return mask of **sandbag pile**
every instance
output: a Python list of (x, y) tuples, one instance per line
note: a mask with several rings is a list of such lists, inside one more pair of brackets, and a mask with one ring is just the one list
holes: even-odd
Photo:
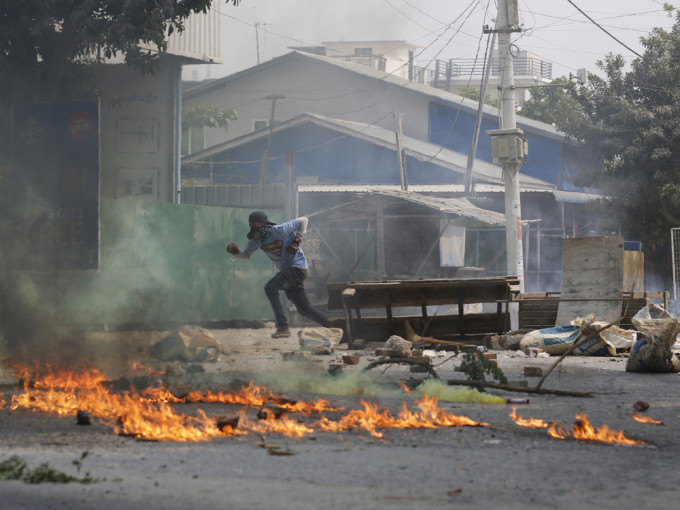
[(649, 305), (640, 310), (632, 319), (635, 330), (624, 329), (606, 322), (594, 320), (593, 313), (584, 318), (578, 317), (568, 326), (560, 326), (531, 331), (522, 337), (519, 344), (520, 349), (539, 349), (551, 355), (560, 356), (570, 351), (572, 355), (600, 356), (628, 354), (626, 370), (633, 372), (680, 372), (680, 356), (673, 352), (673, 347), (680, 332), (680, 319), (665, 310), (659, 305)]

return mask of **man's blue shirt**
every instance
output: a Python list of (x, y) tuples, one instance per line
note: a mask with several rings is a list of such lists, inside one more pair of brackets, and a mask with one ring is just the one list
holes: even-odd
[(295, 219), (278, 225), (272, 226), (271, 233), (264, 241), (249, 239), (243, 251), (249, 254), (253, 253), (258, 249), (262, 249), (267, 256), (271, 259), (279, 270), (295, 267), (302, 269), (308, 269), (306, 258), (301, 247), (294, 255), (285, 250), (294, 239), (295, 233), (301, 224)]

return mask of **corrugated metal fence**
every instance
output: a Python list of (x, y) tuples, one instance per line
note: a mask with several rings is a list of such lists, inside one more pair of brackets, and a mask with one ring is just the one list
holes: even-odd
[[(66, 274), (26, 273), (20, 275), (24, 284), (37, 289), (34, 306), (49, 309), (56, 323), (86, 325), (172, 324), (211, 321), (271, 319), (272, 313), (262, 287), (274, 273), (273, 264), (264, 256), (255, 256), (250, 260), (236, 260), (225, 252), (226, 245), (233, 240), (243, 247), (248, 229), (248, 210), (235, 208), (182, 205), (132, 200), (101, 199), (101, 262), (99, 271), (70, 272)], [(278, 211), (267, 211), (273, 221), (280, 221)]]

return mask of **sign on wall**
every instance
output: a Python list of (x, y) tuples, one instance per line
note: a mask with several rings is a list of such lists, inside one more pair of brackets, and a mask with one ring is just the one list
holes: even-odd
[(23, 270), (74, 270), (95, 269), (99, 268), (99, 108), (97, 100), (74, 102), (14, 105), (12, 116), (13, 127), (12, 134), (13, 153), (12, 158), (12, 210), (16, 236), (12, 239), (15, 256), (15, 268)]

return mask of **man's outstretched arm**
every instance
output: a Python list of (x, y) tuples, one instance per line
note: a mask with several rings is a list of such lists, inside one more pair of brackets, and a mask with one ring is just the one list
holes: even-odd
[(227, 246), (226, 251), (231, 254), (236, 258), (241, 259), (250, 259), (252, 254), (247, 252), (241, 251), (235, 243), (231, 243)]

